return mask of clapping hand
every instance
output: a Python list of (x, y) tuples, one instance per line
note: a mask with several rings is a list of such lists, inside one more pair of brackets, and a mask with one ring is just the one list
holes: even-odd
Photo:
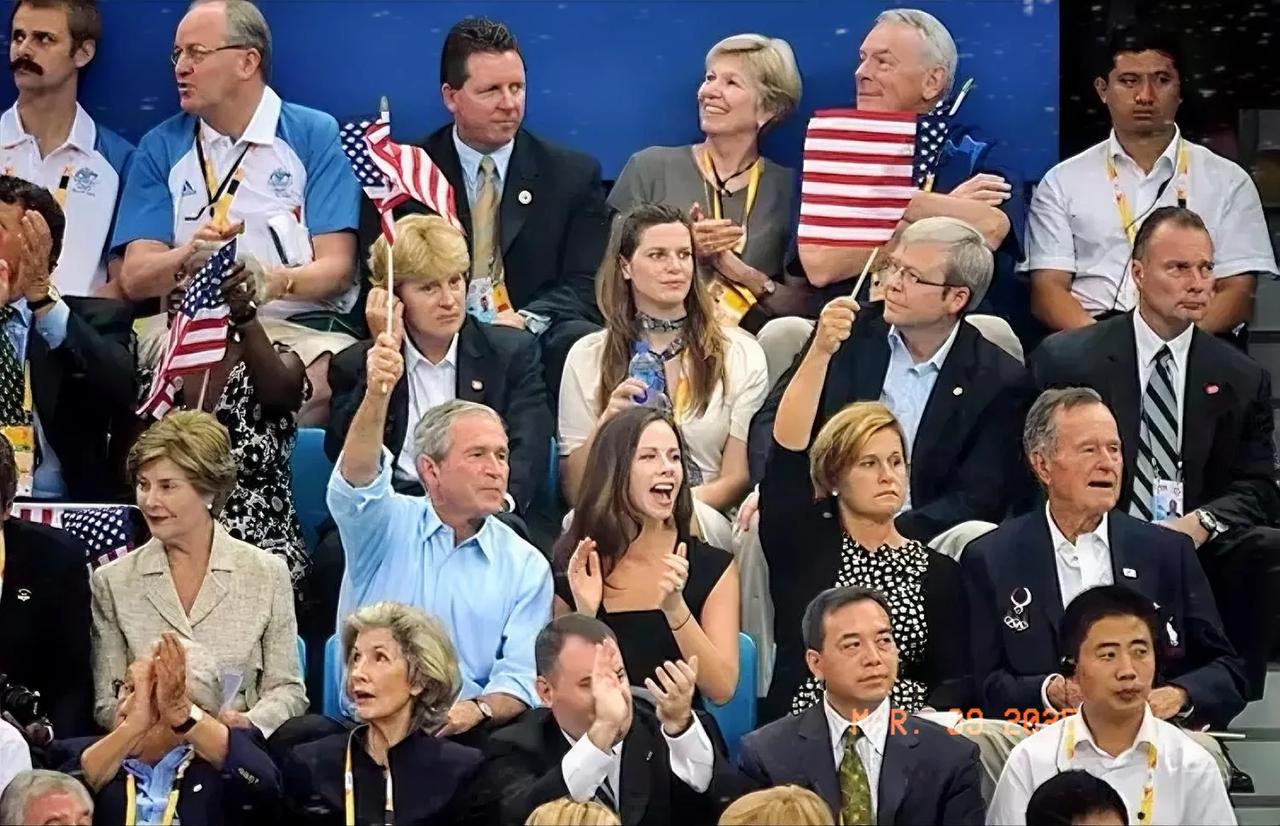
[(153, 661), (155, 683), (154, 692), (156, 711), (161, 721), (171, 727), (181, 726), (191, 715), (192, 702), (188, 693), (186, 667), (186, 652), (176, 636), (170, 632), (166, 632), (156, 645)]
[(613, 745), (625, 736), (630, 726), (632, 712), (630, 690), (626, 680), (622, 659), (615, 640), (608, 638), (596, 645), (591, 676), (591, 693), (593, 701), (594, 720), (586, 735), (597, 748), (606, 753), (612, 749)]
[(665, 733), (671, 737), (678, 737), (688, 729), (693, 720), (692, 706), (696, 683), (698, 659), (695, 654), (687, 660), (668, 661), (656, 669), (654, 678), (646, 678), (645, 686), (654, 695), (656, 703), (656, 713)]
[(579, 542), (569, 560), (567, 574), (576, 612), (590, 616), (596, 616), (603, 598), (603, 577), (596, 543), (588, 537)]
[(48, 295), (50, 288), (51, 272), (50, 258), (52, 247), (52, 238), (50, 229), (44, 218), (38, 211), (27, 209), (21, 219), (19, 262), (19, 274), (25, 296), (29, 302), (43, 299)]
[(673, 553), (668, 554), (663, 558), (666, 569), (662, 574), (659, 583), (659, 591), (661, 595), (660, 607), (671, 625), (678, 625), (687, 620), (690, 612), (683, 598), (683, 590), (688, 579), (689, 567), (686, 544), (681, 541)]
[(744, 235), (744, 228), (727, 219), (707, 219), (700, 205), (696, 203), (691, 206), (689, 215), (693, 225), (693, 243), (696, 256), (700, 258), (709, 258), (732, 249)]
[(135, 734), (140, 735), (145, 734), (156, 722), (157, 716), (154, 700), (154, 662), (152, 657), (142, 656), (128, 666), (125, 685), (130, 689), (127, 695), (119, 701), (116, 716), (116, 727), (126, 727)]

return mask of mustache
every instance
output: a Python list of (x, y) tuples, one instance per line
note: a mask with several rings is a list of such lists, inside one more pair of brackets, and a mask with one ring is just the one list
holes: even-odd
[(10, 65), (11, 71), (16, 71), (20, 69), (25, 69), (39, 75), (43, 75), (43, 68), (33, 61), (27, 58), (20, 57), (12, 61)]

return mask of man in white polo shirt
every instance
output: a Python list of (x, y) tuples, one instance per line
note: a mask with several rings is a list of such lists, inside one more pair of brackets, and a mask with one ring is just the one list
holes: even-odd
[(108, 259), (107, 251), (120, 194), (134, 147), (121, 137), (95, 123), (77, 102), (79, 73), (93, 59), (103, 24), (96, 0), (16, 0), (11, 14), (9, 60), (18, 95), (16, 103), (0, 116), (0, 167), (5, 175), (13, 175), (43, 186), (53, 192), (66, 217), (65, 242), (52, 282), (62, 294), (81, 296), (114, 290), (106, 284), (119, 276), (120, 258)]
[(354, 342), (335, 317), (350, 310), (357, 293), (353, 280), (360, 188), (340, 145), (336, 120), (321, 112), (283, 101), (268, 85), (272, 36), (260, 11), (248, 0), (223, 0), (194, 4), (178, 25), (172, 55), (182, 111), (154, 128), (142, 139), (126, 189), (112, 245), (126, 249), (121, 281), (128, 296), (136, 300), (167, 295), (193, 262), (202, 258), (199, 242), (224, 240), (240, 232), (240, 247), (265, 267), (261, 317), (272, 340), (290, 346), (303, 359), (315, 392), (299, 418), (305, 423), (320, 423), (309, 411), (327, 411), (328, 395), (326, 376), (329, 356)]
[(1075, 329), (1136, 307), (1136, 293), (1131, 274), (1132, 242), (1143, 220), (1159, 206), (1186, 206), (1202, 217), (1212, 237), (1215, 254), (1216, 292), (1201, 328), (1214, 333), (1228, 332), (1250, 319), (1257, 273), (1278, 272), (1257, 189), (1241, 166), (1185, 139), (1174, 119), (1181, 100), (1181, 77), (1174, 48), (1152, 32), (1117, 31), (1111, 38), (1094, 87), (1110, 112), (1113, 128), (1109, 138), (1052, 168), (1035, 191), (1028, 220), (1026, 269), (1030, 269), (1032, 313), (1051, 330)]

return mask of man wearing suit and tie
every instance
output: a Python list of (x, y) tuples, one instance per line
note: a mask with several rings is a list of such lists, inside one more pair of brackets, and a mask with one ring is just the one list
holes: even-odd
[(963, 737), (953, 736), (943, 727), (889, 706), (889, 694), (898, 673), (898, 655), (885, 596), (856, 586), (824, 590), (807, 606), (803, 621), (807, 663), (812, 674), (826, 686), (824, 699), (799, 715), (786, 716), (744, 737), (738, 766), (751, 783), (761, 788), (791, 783), (816, 792), (844, 824), (982, 824), (985, 810), (980, 790), (977, 748)]
[[(1256, 362), (1195, 326), (1206, 317), (1214, 289), (1212, 240), (1199, 216), (1185, 208), (1163, 207), (1150, 214), (1135, 237), (1132, 276), (1138, 292), (1137, 311), (1048, 338), (1033, 354), (1030, 365), (1039, 387), (1089, 386), (1097, 390), (1117, 420), (1124, 460), (1117, 508), (1140, 519), (1161, 522), (1191, 538), (1213, 590), (1227, 634), (1246, 664), (1247, 699), (1261, 698), (1267, 660), (1274, 650), (1280, 627), (1280, 533), (1274, 527), (1280, 519), (1280, 492), (1277, 488), (1270, 375)], [(1165, 516), (1166, 508), (1184, 516)]]
[(1061, 672), (1058, 633), (1066, 606), (1081, 592), (1098, 585), (1124, 584), (1157, 604), (1164, 651), (1159, 675), (1165, 682), (1152, 690), (1149, 701), (1155, 718), (1173, 721), (1197, 721), (1223, 729), (1243, 707), (1244, 669), (1223, 632), (1214, 602), (1190, 539), (1180, 533), (1136, 519), (1116, 509), (1124, 459), (1115, 420), (1096, 392), (1088, 387), (1045, 390), (1028, 414), (1023, 438), (1027, 457), (1048, 498), (1045, 508), (1020, 516), (969, 544), (961, 559), (973, 614), (974, 674), (985, 675), (978, 687), (986, 716), (1008, 720), (1008, 709), (1059, 711), (1079, 706), (1080, 698)]

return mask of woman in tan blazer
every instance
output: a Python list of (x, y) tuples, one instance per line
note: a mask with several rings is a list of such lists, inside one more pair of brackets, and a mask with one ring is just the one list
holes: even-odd
[(96, 721), (109, 729), (116, 711), (117, 681), (124, 679), (128, 664), (147, 652), (166, 630), (207, 647), (219, 661), (225, 692), (238, 685), (219, 717), (228, 726), (255, 726), (268, 736), (284, 721), (305, 712), (308, 705), (298, 656), (293, 592), (288, 571), (282, 559), (230, 536), (214, 518), (236, 483), (227, 430), (209, 413), (179, 410), (152, 425), (133, 446), (128, 457), (128, 471), (153, 538), (134, 552), (97, 570), (91, 578)]

